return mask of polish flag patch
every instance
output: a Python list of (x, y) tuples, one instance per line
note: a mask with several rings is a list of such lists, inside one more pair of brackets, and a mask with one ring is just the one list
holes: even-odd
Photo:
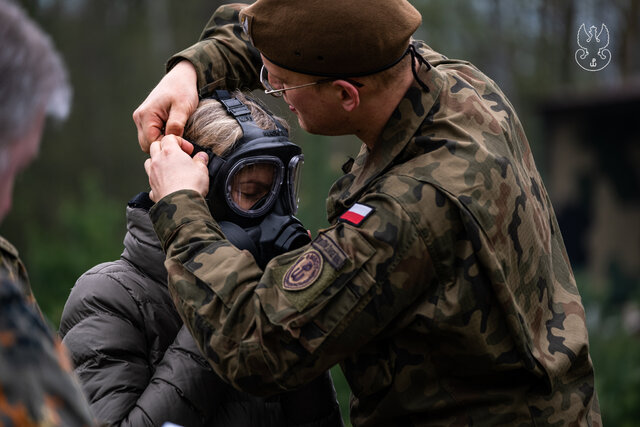
[(358, 226), (372, 213), (374, 212), (374, 208), (360, 203), (356, 203), (346, 212), (339, 217), (339, 221), (347, 222), (353, 225)]

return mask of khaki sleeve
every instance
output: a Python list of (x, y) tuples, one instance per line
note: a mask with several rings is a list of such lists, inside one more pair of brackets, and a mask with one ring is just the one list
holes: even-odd
[(0, 417), (3, 425), (72, 426), (89, 426), (95, 424), (77, 378), (71, 371), (72, 367), (65, 347), (46, 322), (34, 301), (25, 300), (22, 283), (17, 283), (16, 278), (0, 264), (0, 299), (2, 303), (0, 314), (0, 336), (2, 340), (0, 347)]
[(252, 90), (260, 87), (259, 77), (258, 73), (262, 64), (259, 52), (250, 43), (239, 22), (239, 11), (246, 5), (240, 4), (232, 4), (222, 6), (216, 10), (205, 27), (198, 42), (171, 57), (166, 66), (167, 72), (182, 60), (189, 60), (196, 68), (198, 79), (198, 88), (201, 95), (208, 95), (215, 89), (243, 89)]
[(426, 250), (405, 211), (390, 198), (380, 196), (369, 200), (375, 212), (359, 226), (340, 222), (321, 232), (311, 244), (271, 259), (264, 272), (258, 268), (251, 255), (234, 247), (227, 241), (209, 213), (203, 198), (195, 192), (186, 190), (174, 193), (159, 201), (149, 213), (166, 251), (169, 287), (179, 312), (203, 353), (217, 373), (238, 388), (254, 394), (270, 394), (300, 386), (351, 355), (378, 335), (399, 313), (412, 303), (421, 290), (411, 286), (412, 278), (428, 276), (427, 263), (416, 263), (415, 259), (426, 259)]

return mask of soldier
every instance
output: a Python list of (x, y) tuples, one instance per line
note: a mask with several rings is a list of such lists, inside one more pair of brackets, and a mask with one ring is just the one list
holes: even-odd
[[(0, 296), (2, 302), (0, 320), (0, 425), (33, 426), (80, 426), (93, 424), (88, 407), (75, 378), (70, 372), (71, 366), (60, 340), (49, 328), (33, 296), (25, 267), (19, 258), (17, 249), (0, 236)], [(47, 36), (17, 5), (4, 0), (0, 0), (0, 140), (0, 222), (10, 209), (14, 177), (31, 162), (37, 153), (46, 115), (64, 119), (70, 107), (70, 89), (64, 64)]]
[[(156, 202), (150, 214), (166, 253), (170, 289), (182, 317), (215, 371), (241, 389), (266, 394), (303, 384), (339, 362), (352, 389), (351, 418), (353, 425), (601, 425), (583, 308), (553, 210), (515, 110), (497, 85), (469, 62), (448, 59), (411, 36), (421, 23), (421, 15), (405, 0), (306, 1), (294, 0), (258, 0), (250, 6), (234, 4), (221, 7), (208, 23), (199, 42), (170, 59), (169, 72), (134, 114), (141, 146), (151, 154), (145, 165)], [(311, 244), (273, 259), (263, 270), (231, 245), (209, 213), (204, 198), (208, 183), (203, 158), (189, 158), (190, 145), (180, 138), (184, 122), (197, 101), (197, 92), (240, 85), (256, 88), (260, 82), (271, 95), (282, 96), (307, 132), (329, 135), (354, 134), (364, 142), (357, 158), (343, 167), (345, 174), (331, 187), (326, 206), (331, 227), (320, 231)]]

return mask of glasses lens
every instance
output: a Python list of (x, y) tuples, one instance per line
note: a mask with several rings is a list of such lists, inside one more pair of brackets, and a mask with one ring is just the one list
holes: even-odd
[(277, 159), (248, 159), (236, 165), (232, 170), (227, 181), (227, 197), (233, 209), (242, 214), (250, 216), (257, 216), (269, 209), (277, 197), (278, 190), (282, 180), (281, 166), (281, 162)]
[(295, 215), (297, 213), (299, 202), (299, 194), (300, 182), (302, 166), (304, 162), (304, 158), (302, 154), (295, 156), (290, 160), (289, 167), (289, 171), (290, 199), (292, 213)]
[(271, 92), (276, 90), (270, 83), (268, 79), (268, 72), (265, 66), (263, 65), (261, 69), (260, 76), (260, 80), (262, 84), (265, 89), (265, 92), (272, 95), (273, 96), (277, 97), (281, 97), (283, 93), (279, 92)]

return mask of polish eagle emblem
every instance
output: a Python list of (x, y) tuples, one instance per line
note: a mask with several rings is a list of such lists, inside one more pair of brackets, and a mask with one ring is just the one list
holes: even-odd
[(576, 61), (580, 67), (588, 71), (599, 71), (605, 68), (611, 60), (611, 52), (607, 48), (609, 44), (609, 30), (603, 22), (599, 31), (595, 25), (590, 26), (588, 32), (583, 22), (577, 32), (577, 43), (579, 48), (575, 53), (575, 57)]

